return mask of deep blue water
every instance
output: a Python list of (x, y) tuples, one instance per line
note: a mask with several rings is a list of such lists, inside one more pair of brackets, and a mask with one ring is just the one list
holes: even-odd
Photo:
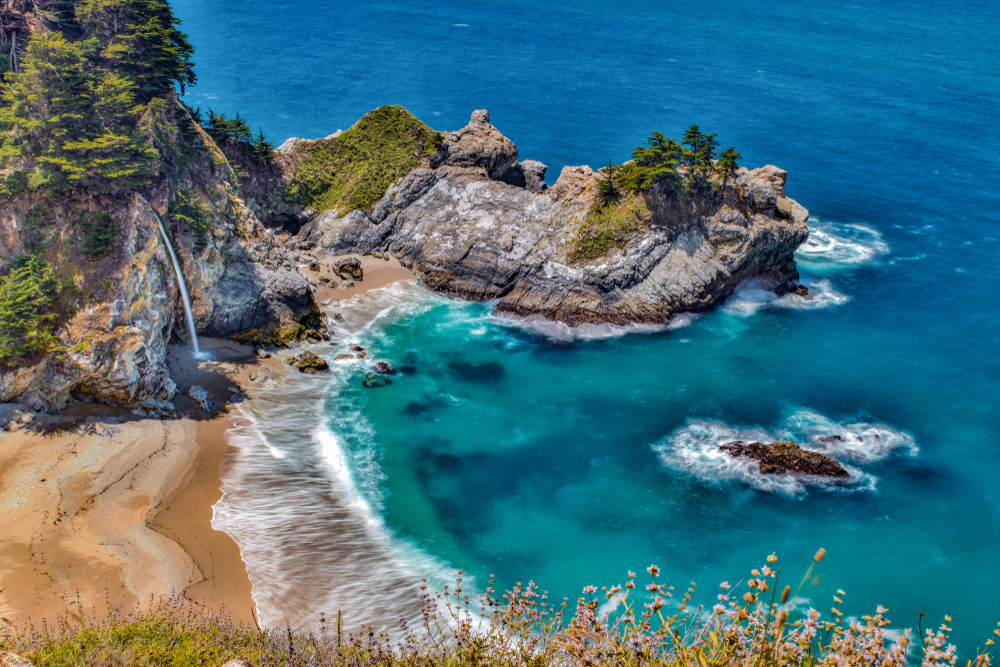
[[(248, 0), (213, 3), (173, 0), (196, 49), (199, 81), (188, 103), (245, 116), (275, 139), (325, 136), (380, 104), (401, 103), (438, 130), (462, 128), (473, 109), (487, 108), (495, 125), (517, 143), (521, 156), (546, 162), (552, 183), (563, 165), (622, 161), (651, 129), (676, 135), (693, 122), (738, 148), (747, 167), (772, 163), (789, 170), (788, 193), (810, 209), (829, 251), (803, 257), (804, 275), (836, 299), (824, 309), (726, 307), (673, 331), (564, 342), (495, 321), (486, 306), (449, 302), (417, 294), (356, 336), (396, 365), (414, 368), (387, 388), (362, 388), (360, 369), (338, 370), (327, 397), (326, 416), (351, 461), (353, 478), (395, 537), (478, 577), (495, 572), (504, 583), (534, 578), (555, 594), (575, 596), (583, 584), (620, 584), (625, 571), (657, 562), (679, 587), (697, 579), (708, 603), (719, 580), (737, 581), (773, 550), (797, 574), (821, 545), (828, 550), (819, 587), (805, 592), (824, 610), (835, 588), (849, 592), (845, 612), (859, 614), (882, 602), (904, 626), (924, 607), (933, 623), (951, 613), (958, 640), (968, 649), (983, 642), (1000, 617), (1000, 425), (995, 410), (1000, 391), (1000, 322), (994, 294), (1000, 273), (1000, 5), (986, 2), (769, 3), (533, 2), (330, 3)], [(762, 428), (771, 436), (844, 433), (864, 423), (908, 443), (873, 461), (851, 463), (866, 480), (850, 491), (815, 488), (772, 490), (707, 463), (683, 465), (665, 452), (712, 430)], [(808, 433), (789, 421), (804, 416), (830, 422)]]

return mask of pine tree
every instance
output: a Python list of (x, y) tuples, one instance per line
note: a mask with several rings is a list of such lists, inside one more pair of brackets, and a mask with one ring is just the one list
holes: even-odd
[(618, 166), (613, 164), (611, 160), (609, 160), (608, 166), (598, 172), (596, 176), (597, 198), (598, 207), (602, 208), (620, 200), (623, 194), (617, 182), (618, 178)]
[(719, 159), (715, 166), (716, 170), (723, 177), (723, 187), (728, 184), (730, 179), (734, 179), (738, 166), (738, 161), (743, 158), (732, 146), (721, 152)]
[(622, 183), (629, 190), (644, 190), (658, 183), (667, 182), (673, 185), (679, 184), (677, 169), (684, 154), (683, 148), (673, 139), (665, 136), (656, 130), (649, 135), (645, 146), (637, 146), (632, 156), (634, 163), (622, 167)]
[(275, 157), (275, 148), (273, 143), (267, 140), (261, 128), (253, 140), (250, 153), (251, 157), (256, 161), (263, 164), (269, 164), (273, 162)]
[(55, 316), (50, 310), (57, 288), (51, 269), (43, 260), (33, 256), (22, 256), (13, 262), (11, 272), (6, 276), (0, 276), (0, 363), (10, 364), (26, 354), (44, 351), (53, 343), (52, 326)]
[(177, 27), (180, 23), (173, 14), (169, 4), (160, 0), (85, 0), (77, 7), (77, 17), (87, 33), (99, 41), (101, 58), (109, 65), (136, 82), (136, 97), (143, 104), (156, 97), (165, 97), (176, 82), (182, 87), (196, 82), (192, 61), (193, 49), (186, 36)]

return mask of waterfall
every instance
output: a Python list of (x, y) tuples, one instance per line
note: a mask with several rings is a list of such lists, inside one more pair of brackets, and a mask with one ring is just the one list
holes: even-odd
[(161, 221), (157, 218), (160, 230), (173, 263), (183, 301), (189, 331), (194, 353), (196, 357), (201, 355), (189, 296), (179, 262), (166, 231)]

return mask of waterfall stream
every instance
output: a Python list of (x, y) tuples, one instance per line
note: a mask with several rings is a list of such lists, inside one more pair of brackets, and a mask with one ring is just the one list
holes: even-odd
[(195, 357), (201, 355), (193, 316), (192, 312), (190, 299), (179, 261), (164, 227), (161, 221), (157, 218), (159, 227), (172, 261), (178, 281), (180, 290), (184, 305), (188, 328)]

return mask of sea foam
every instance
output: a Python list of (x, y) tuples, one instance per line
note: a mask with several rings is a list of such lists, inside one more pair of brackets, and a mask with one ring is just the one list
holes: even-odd
[[(684, 471), (708, 482), (741, 481), (761, 491), (775, 492), (790, 496), (803, 496), (809, 486), (842, 491), (875, 490), (877, 477), (846, 463), (869, 464), (884, 459), (898, 449), (913, 457), (919, 452), (913, 436), (881, 424), (855, 423), (839, 423), (811, 410), (798, 410), (786, 419), (773, 434), (762, 428), (732, 426), (719, 421), (692, 419), (684, 426), (653, 445), (653, 449), (668, 467)], [(718, 447), (734, 441), (755, 441), (768, 443), (780, 439), (791, 439), (807, 449), (821, 452), (838, 459), (850, 475), (847, 481), (798, 473), (762, 474), (757, 461), (731, 455)]]
[(797, 262), (803, 267), (817, 271), (856, 267), (874, 262), (881, 256), (889, 253), (889, 246), (882, 238), (881, 233), (870, 226), (858, 223), (830, 223), (814, 218), (809, 223), (810, 230), (808, 239), (800, 246), (795, 255)]

